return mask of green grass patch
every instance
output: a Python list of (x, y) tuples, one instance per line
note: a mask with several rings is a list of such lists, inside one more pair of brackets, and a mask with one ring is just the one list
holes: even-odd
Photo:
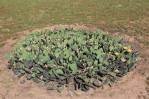
[[(101, 23), (104, 23), (108, 25), (111, 24), (113, 25), (113, 22), (125, 21), (129, 20), (132, 21), (144, 18), (144, 17), (149, 15), (147, 15), (149, 8), (149, 1), (147, 0), (72, 0), (21, 0), (0, 0), (0, 35), (5, 35), (3, 34), (7, 33), (11, 34), (10, 35), (19, 31), (36, 28), (36, 27), (40, 27), (40, 28), (50, 24), (72, 24), (76, 23), (91, 24), (100, 27), (102, 26)], [(2, 40), (1, 36), (0, 37)]]
[(4, 43), (2, 41), (0, 44), (0, 48), (4, 46)]

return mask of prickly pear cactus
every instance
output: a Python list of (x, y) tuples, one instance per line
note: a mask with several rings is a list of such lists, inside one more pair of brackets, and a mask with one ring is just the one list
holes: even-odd
[[(89, 32), (90, 31), (79, 30), (66, 28), (64, 29), (59, 29), (51, 31), (51, 30), (44, 32), (40, 32), (32, 33), (23, 40), (16, 45), (10, 54), (9, 61), (9, 68), (13, 70), (16, 75), (20, 76), (25, 76), (29, 79), (40, 82), (44, 82), (46, 84), (53, 84), (49, 89), (57, 89), (61, 88), (70, 84), (73, 85), (76, 90), (79, 89), (86, 92), (90, 88), (95, 88), (103, 86), (105, 84), (111, 84), (117, 80), (120, 77), (124, 75), (131, 70), (134, 65), (136, 61), (136, 54), (131, 47), (123, 43), (122, 40), (119, 40), (108, 35), (101, 31)], [(54, 88), (51, 87), (54, 85)]]

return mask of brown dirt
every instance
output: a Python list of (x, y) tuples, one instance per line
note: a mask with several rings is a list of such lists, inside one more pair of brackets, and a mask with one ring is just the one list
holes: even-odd
[[(89, 98), (96, 99), (149, 99), (149, 73), (149, 49), (148, 49), (134, 38), (126, 35), (117, 33), (113, 33), (114, 36), (120, 36), (123, 38), (129, 43), (134, 46), (134, 48), (138, 50), (139, 55), (138, 62), (135, 69), (127, 74), (127, 75), (123, 77), (116, 83), (111, 87), (105, 85), (103, 89), (91, 90), (90, 91), (86, 93), (78, 91), (74, 92), (66, 90), (62, 91), (62, 93), (59, 93), (55, 91), (46, 90), (41, 84), (37, 84), (31, 81), (28, 81), (24, 78), (20, 78), (20, 79), (15, 76), (12, 71), (7, 69), (8, 62), (5, 58), (5, 54), (9, 52), (12, 48), (13, 45), (21, 39), (29, 32), (32, 32), (30, 31), (25, 31), (23, 32), (17, 33), (15, 37), (12, 38), (5, 41), (5, 45), (1, 48), (0, 49), (0, 99), (53, 99), (77, 99), (75, 98), (82, 99), (91, 99)], [(85, 29), (90, 29), (84, 26), (81, 26), (75, 25), (75, 27), (77, 27)], [(53, 26), (52, 29), (56, 27), (62, 27), (58, 25), (59, 26)], [(48, 28), (50, 27), (46, 28), (44, 29), (50, 29)], [(74, 27), (74, 25), (70, 26)], [(40, 30), (35, 30), (38, 31)]]

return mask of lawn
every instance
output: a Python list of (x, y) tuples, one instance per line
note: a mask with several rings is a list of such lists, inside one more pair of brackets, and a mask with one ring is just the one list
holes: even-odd
[[(138, 40), (144, 44), (149, 45), (149, 41), (147, 40), (149, 37), (149, 22), (148, 24), (149, 18), (149, 1), (147, 0), (0, 0), (0, 42), (11, 36), (17, 32), (25, 30), (44, 27), (50, 24), (50, 25), (57, 24), (84, 24), (94, 26), (110, 32), (117, 32), (126, 33), (130, 35), (137, 36)], [(143, 41), (142, 37), (144, 37)], [(0, 46), (2, 45), (1, 43)]]

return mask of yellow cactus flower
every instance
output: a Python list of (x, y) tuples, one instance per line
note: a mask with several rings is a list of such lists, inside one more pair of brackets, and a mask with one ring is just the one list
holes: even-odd
[(131, 53), (133, 51), (131, 50), (133, 49), (129, 48), (126, 50)]
[(115, 52), (115, 55), (119, 55), (119, 53), (117, 52)]
[(125, 46), (126, 47), (122, 47), (126, 50), (129, 48)]
[(124, 57), (122, 58), (121, 59), (122, 62), (126, 62), (126, 60)]
[(123, 47), (124, 49), (131, 53), (132, 51), (132, 49), (127, 47)]

